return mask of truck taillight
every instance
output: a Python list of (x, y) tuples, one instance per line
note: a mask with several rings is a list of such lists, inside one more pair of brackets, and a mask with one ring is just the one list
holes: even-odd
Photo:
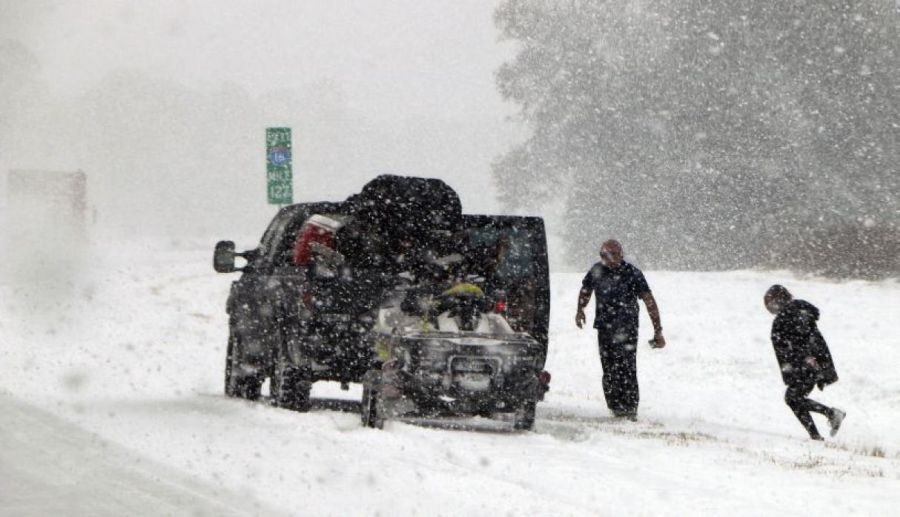
[(304, 307), (308, 310), (315, 310), (315, 300), (313, 295), (309, 290), (304, 290), (301, 299)]
[(551, 379), (551, 375), (548, 371), (543, 370), (542, 371), (538, 373), (538, 379), (540, 383), (541, 384), (545, 386), (549, 386)]
[(507, 298), (505, 290), (500, 289), (493, 293), (494, 304), (493, 308), (494, 312), (502, 315), (506, 316), (508, 309), (508, 305)]
[(330, 250), (335, 250), (335, 234), (341, 228), (342, 223), (326, 216), (318, 215), (312, 215), (305, 223), (299, 232), (294, 248), (293, 261), (294, 265), (301, 266), (307, 266), (317, 248), (324, 248)]

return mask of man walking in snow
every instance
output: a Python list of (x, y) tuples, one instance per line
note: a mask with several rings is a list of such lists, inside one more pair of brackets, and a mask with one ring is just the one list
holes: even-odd
[(639, 402), (639, 391), (636, 366), (639, 314), (638, 298), (644, 301), (654, 327), (653, 347), (661, 348), (665, 345), (658, 307), (642, 272), (636, 267), (625, 261), (621, 244), (615, 240), (608, 240), (602, 244), (600, 251), (600, 262), (596, 263), (584, 277), (579, 295), (576, 316), (576, 324), (580, 329), (585, 322), (584, 310), (594, 292), (596, 305), (594, 326), (597, 330), (600, 356), (603, 373), (602, 382), (607, 406), (615, 416), (635, 420)]
[(836, 434), (846, 413), (839, 409), (831, 408), (807, 398), (816, 384), (821, 391), (825, 386), (836, 382), (838, 378), (827, 344), (817, 327), (819, 312), (815, 306), (803, 300), (794, 300), (790, 292), (782, 285), (774, 285), (765, 292), (764, 303), (768, 311), (775, 315), (771, 332), (771, 340), (781, 371), (783, 380), (786, 386), (785, 401), (813, 440), (823, 440), (809, 412), (821, 413), (827, 417), (831, 428), (831, 437)]

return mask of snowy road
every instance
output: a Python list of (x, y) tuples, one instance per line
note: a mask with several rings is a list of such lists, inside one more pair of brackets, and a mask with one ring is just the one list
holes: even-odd
[(0, 484), (0, 515), (69, 515), (73, 513), (98, 516), (142, 515), (151, 513), (162, 515), (190, 514), (195, 515), (243, 515), (273, 512), (248, 497), (232, 493), (132, 453), (49, 413), (24, 404), (8, 395), (0, 395), (0, 445)]
[[(895, 316), (900, 293), (897, 283), (804, 281), (763, 273), (647, 273), (659, 301), (670, 346), (662, 351), (640, 350), (641, 419), (636, 423), (611, 420), (603, 407), (594, 337), (572, 325), (579, 275), (554, 274), (549, 370), (554, 374), (551, 394), (539, 407), (535, 433), (515, 433), (478, 420), (458, 431), (392, 422), (384, 432), (361, 428), (353, 409), (358, 387), (345, 394), (332, 385), (315, 386), (318, 397), (344, 400), (302, 415), (220, 396), (226, 324), (223, 308), (230, 278), (211, 274), (208, 251), (157, 252), (163, 245), (99, 259), (68, 282), (39, 286), (8, 277), (0, 286), (0, 389), (8, 393), (0, 398), (0, 515), (180, 514), (421, 515), (755, 515), (776, 513), (791, 515), (885, 515), (900, 504), (900, 347)], [(767, 338), (770, 321), (761, 304), (761, 294), (771, 281), (782, 282), (823, 309), (822, 328), (834, 352), (842, 382), (815, 397), (848, 410), (850, 416), (840, 434), (826, 444), (809, 442), (781, 399), (783, 390)]]

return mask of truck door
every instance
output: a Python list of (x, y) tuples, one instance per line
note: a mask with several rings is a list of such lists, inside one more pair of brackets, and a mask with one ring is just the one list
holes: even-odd
[(550, 292), (546, 237), (543, 221), (540, 217), (465, 215), (464, 220), (466, 231), (466, 259), (473, 265), (472, 269), (483, 277), (488, 296), (500, 292), (505, 293), (507, 318), (514, 330), (528, 333), (544, 345), (545, 356), (547, 347), (550, 310)]

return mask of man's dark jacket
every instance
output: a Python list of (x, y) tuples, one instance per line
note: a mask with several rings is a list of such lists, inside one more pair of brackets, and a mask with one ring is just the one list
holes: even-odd
[[(820, 389), (837, 381), (838, 377), (827, 345), (817, 326), (819, 311), (814, 305), (802, 300), (791, 300), (775, 317), (772, 328), (771, 339), (782, 374), (785, 385), (809, 384), (816, 383)], [(818, 366), (810, 366), (806, 360), (810, 357), (814, 358)]]

